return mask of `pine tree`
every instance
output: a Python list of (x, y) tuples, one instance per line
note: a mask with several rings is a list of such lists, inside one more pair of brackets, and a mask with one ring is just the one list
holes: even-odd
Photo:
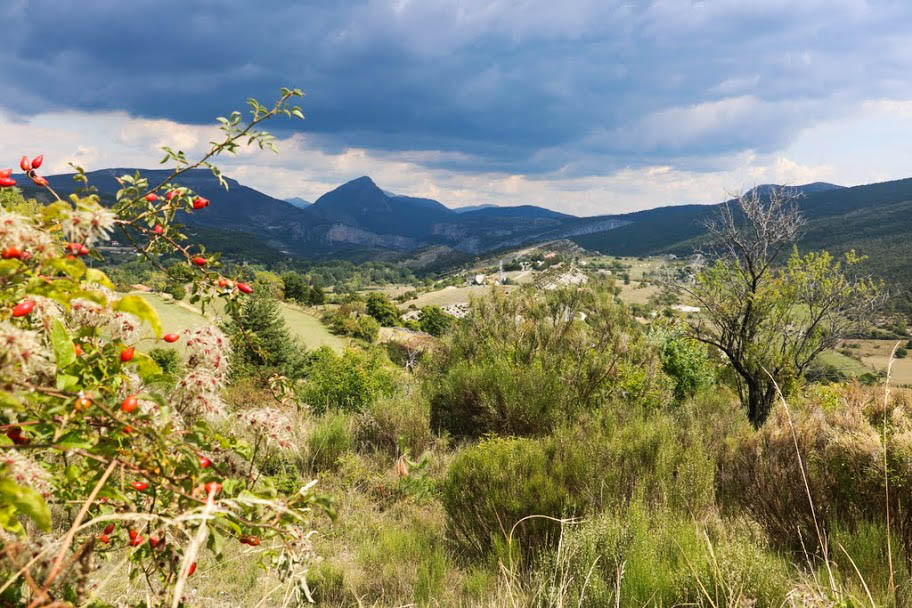
[(256, 368), (264, 368), (271, 371), (278, 371), (290, 377), (299, 376), (303, 349), (292, 337), (280, 310), (278, 300), (265, 293), (255, 293), (252, 297), (246, 300), (237, 318), (226, 324), (225, 331), (231, 338), (233, 350), (232, 366), (236, 374), (248, 375)]

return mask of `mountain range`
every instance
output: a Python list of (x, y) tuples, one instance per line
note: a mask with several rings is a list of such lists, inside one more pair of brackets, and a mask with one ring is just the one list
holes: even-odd
[[(213, 202), (205, 211), (182, 215), (180, 220), (198, 231), (200, 241), (226, 246), (240, 253), (254, 243), (273, 257), (292, 255), (311, 258), (388, 259), (419, 257), (430, 266), (442, 260), (462, 260), (480, 254), (558, 239), (570, 239), (585, 248), (609, 254), (637, 256), (691, 253), (704, 235), (703, 223), (718, 212), (718, 204), (669, 206), (624, 214), (578, 217), (531, 205), (508, 207), (481, 205), (471, 208), (452, 209), (432, 199), (399, 195), (384, 191), (367, 176), (347, 182), (309, 204), (279, 200), (229, 179), (227, 192), (207, 170), (195, 170), (182, 175), (179, 181)], [(798, 205), (807, 222), (800, 244), (803, 249), (827, 249), (836, 254), (852, 248), (870, 257), (866, 267), (885, 277), (912, 277), (912, 179), (850, 187), (818, 182), (793, 188), (800, 194)], [(118, 188), (115, 176), (134, 172), (130, 169), (115, 168), (88, 173), (89, 179), (109, 201)], [(76, 189), (71, 175), (58, 175), (47, 178), (57, 191), (65, 194)], [(167, 170), (141, 171), (153, 183), (166, 177)], [(38, 192), (23, 176), (18, 176), (28, 194)], [(776, 185), (757, 186), (761, 195)]]
[[(451, 209), (431, 199), (398, 195), (384, 191), (367, 176), (347, 182), (305, 206), (298, 198), (292, 202), (276, 199), (227, 177), (227, 192), (208, 170), (193, 170), (180, 176), (178, 183), (213, 201), (206, 210), (178, 216), (182, 222), (196, 227), (248, 233), (270, 247), (290, 255), (313, 257), (389, 258), (428, 248), (472, 254), (546, 240), (576, 236), (615, 227), (622, 222), (611, 217), (581, 218), (530, 205), (511, 207), (484, 206), (468, 211)], [(87, 173), (90, 182), (109, 200), (119, 188), (115, 176), (133, 173), (133, 169), (113, 168)], [(61, 194), (72, 192), (76, 187), (71, 174), (48, 176), (51, 186)], [(165, 179), (170, 172), (162, 170), (141, 170), (152, 185)], [(37, 193), (24, 176), (17, 176), (26, 190)]]

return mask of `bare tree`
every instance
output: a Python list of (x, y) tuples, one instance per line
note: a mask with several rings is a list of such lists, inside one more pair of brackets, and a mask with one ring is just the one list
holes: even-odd
[(758, 427), (765, 421), (774, 403), (776, 383), (786, 390), (790, 389), (815, 357), (865, 322), (883, 301), (881, 290), (870, 279), (847, 275), (844, 270), (861, 260), (851, 251), (841, 263), (825, 252), (800, 255), (794, 246), (804, 222), (796, 206), (797, 194), (791, 190), (773, 189), (766, 194), (755, 189), (722, 206), (719, 216), (706, 225), (711, 241), (703, 253), (710, 260), (691, 284), (674, 284), (673, 289), (700, 306), (701, 313), (690, 318), (688, 322), (693, 337), (720, 350), (727, 358), (735, 371), (740, 398), (752, 423)]

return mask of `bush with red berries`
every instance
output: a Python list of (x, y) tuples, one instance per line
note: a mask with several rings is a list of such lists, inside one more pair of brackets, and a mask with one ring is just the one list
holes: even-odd
[[(272, 148), (271, 136), (257, 125), (276, 115), (302, 117), (299, 107), (289, 104), (301, 91), (285, 89), (271, 108), (250, 99), (251, 118), (244, 122), (239, 111), (220, 119), (223, 136), (199, 162), (188, 162), (183, 152), (166, 149), (166, 159), (177, 166), (168, 179), (154, 185), (139, 174), (121, 176), (114, 206), (104, 207), (77, 166), (78, 192), (63, 199), (38, 172), (44, 159), (23, 157), (20, 166), (30, 180), (50, 193), (54, 201), (46, 205), (23, 199), (10, 170), (0, 171), (0, 523), (0, 606), (99, 605), (99, 590), (88, 584), (97, 565), (112, 557), (129, 560), (131, 577), (146, 581), (152, 598), (164, 605), (180, 605), (202, 553), (208, 551), (218, 559), (232, 542), (260, 556), (265, 566), (277, 565), (294, 589), (307, 589), (300, 579), (307, 562), (307, 538), (316, 507), (327, 508), (309, 484), (286, 496), (258, 478), (250, 440), (214, 431), (228, 414), (219, 396), (229, 372), (230, 343), (218, 329), (163, 327), (153, 308), (141, 296), (117, 294), (104, 272), (85, 261), (103, 258), (96, 248), (115, 232), (155, 266), (162, 255), (177, 255), (192, 270), (191, 297), (204, 306), (215, 297), (224, 298), (227, 314), (236, 314), (250, 288), (218, 274), (219, 256), (187, 242), (174, 220), (178, 211), (202, 213), (211, 202), (179, 183), (183, 172), (206, 166), (225, 184), (211, 158), (223, 152), (235, 152), (243, 142)], [(188, 357), (177, 378), (165, 373), (149, 354), (160, 342), (181, 342)]]

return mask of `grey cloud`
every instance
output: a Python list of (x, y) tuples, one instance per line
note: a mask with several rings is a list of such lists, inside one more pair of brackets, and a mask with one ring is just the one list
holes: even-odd
[[(713, 166), (713, 159), (750, 150), (766, 152), (785, 145), (795, 133), (864, 99), (881, 96), (910, 97), (912, 8), (905, 3), (843, 0), (695, 1), (611, 2), (487, 1), (234, 2), (121, 1), (99, 0), (76, 3), (36, 0), (6, 4), (0, 10), (10, 34), (0, 49), (0, 74), (4, 89), (0, 106), (25, 114), (48, 109), (123, 109), (137, 115), (200, 123), (238, 107), (249, 94), (266, 100), (283, 84), (305, 88), (306, 131), (327, 151), (361, 146), (385, 155), (420, 150), (443, 152), (427, 156), (424, 166), (465, 171), (500, 171), (530, 174), (600, 174), (622, 167), (673, 163), (686, 169)], [(280, 132), (293, 126), (277, 123)]]

